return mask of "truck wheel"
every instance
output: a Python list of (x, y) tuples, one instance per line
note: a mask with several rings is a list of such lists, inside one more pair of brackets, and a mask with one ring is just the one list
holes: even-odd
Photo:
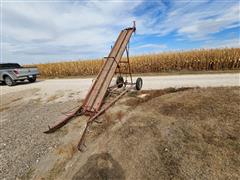
[(9, 86), (12, 86), (16, 84), (17, 83), (13, 80), (12, 79), (12, 78), (8, 76), (7, 75), (4, 79), (5, 84)]
[(142, 78), (137, 78), (136, 83), (136, 90), (141, 90), (143, 82)]
[(124, 80), (122, 76), (118, 76), (116, 82), (118, 88), (121, 88), (123, 86), (124, 82)]
[(34, 77), (28, 78), (28, 80), (31, 84), (32, 83), (36, 81), (36, 76), (32, 76)]

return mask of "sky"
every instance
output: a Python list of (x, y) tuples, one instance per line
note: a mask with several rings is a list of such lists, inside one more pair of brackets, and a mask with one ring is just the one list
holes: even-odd
[(136, 55), (165, 52), (207, 48), (240, 47), (240, 1), (236, 0), (173, 0), (169, 1), (165, 0), (154, 1), (148, 0), (113, 0), (104, 1), (96, 0), (92, 1), (74, 0), (59, 0), (55, 1), (45, 0), (40, 1), (30, 0), (0, 0), (1, 10), (1, 56), (0, 58), (1, 62), (17, 62), (23, 64), (31, 64), (64, 61), (80, 60), (100, 58), (107, 56), (119, 33), (124, 28), (132, 26), (132, 22), (136, 20), (136, 33), (132, 36), (130, 44), (130, 55)]

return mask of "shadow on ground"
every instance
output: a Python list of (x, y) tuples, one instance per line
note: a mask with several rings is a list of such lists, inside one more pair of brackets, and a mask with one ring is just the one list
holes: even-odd
[(102, 153), (100, 154), (95, 154), (88, 158), (87, 162), (85, 163), (73, 177), (72, 179), (75, 180), (83, 180), (81, 179), (87, 180), (91, 180), (96, 179), (94, 180), (111, 179), (116, 179), (121, 180), (125, 179), (124, 171), (117, 161), (113, 159), (113, 157), (108, 153)]
[[(15, 86), (19, 86), (24, 85), (33, 84), (31, 83), (26, 80), (25, 81), (21, 81), (17, 82), (17, 84), (12, 87), (14, 87)], [(0, 86), (7, 86), (4, 82), (0, 82)], [(34, 84), (37, 83), (45, 81), (43, 80), (38, 80), (34, 82)]]

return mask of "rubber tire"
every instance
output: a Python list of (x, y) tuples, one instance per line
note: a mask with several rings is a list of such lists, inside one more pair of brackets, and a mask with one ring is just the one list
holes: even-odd
[(118, 76), (116, 82), (118, 88), (124, 87), (123, 86), (124, 80), (122, 76)]
[(141, 90), (143, 83), (143, 82), (142, 78), (137, 78), (136, 83), (136, 90)]
[(10, 76), (6, 76), (4, 79), (5, 84), (9, 86), (14, 86), (16, 83)]
[(36, 81), (36, 76), (31, 77), (33, 78), (28, 78), (28, 80), (31, 84), (32, 83)]

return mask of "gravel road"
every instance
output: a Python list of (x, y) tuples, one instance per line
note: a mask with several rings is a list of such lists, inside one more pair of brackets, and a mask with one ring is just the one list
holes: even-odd
[[(230, 86), (240, 86), (240, 73), (230, 73), (228, 74), (221, 74), (187, 75), (181, 75), (159, 76), (143, 76), (143, 90), (158, 89), (162, 89), (170, 87), (197, 87), (195, 86), (202, 87), (207, 87)], [(45, 80), (41, 80), (33, 84), (23, 83), (13, 87), (1, 86), (1, 94), (3, 95), (7, 93), (36, 88), (40, 89), (40, 93), (45, 96), (48, 95), (53, 95), (57, 92), (62, 91), (72, 93), (72, 91), (76, 92), (80, 92), (78, 98), (84, 98), (89, 88), (92, 83), (93, 78), (89, 78), (85, 79), (61, 79)]]

